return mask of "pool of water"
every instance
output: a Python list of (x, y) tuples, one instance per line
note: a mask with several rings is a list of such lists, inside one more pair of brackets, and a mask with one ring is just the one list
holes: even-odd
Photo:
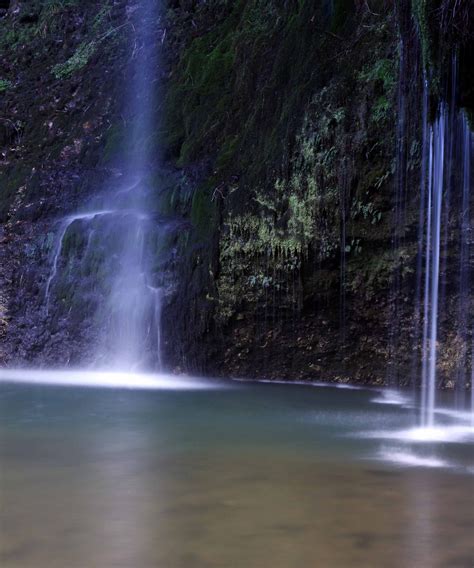
[(198, 568), (389, 567), (474, 567), (474, 436), (466, 416), (440, 412), (438, 433), (416, 430), (416, 412), (407, 396), (396, 393), (296, 385), (221, 382), (187, 379), (117, 376), (98, 377), (82, 374), (4, 374), (0, 375), (0, 567), (5, 568)]

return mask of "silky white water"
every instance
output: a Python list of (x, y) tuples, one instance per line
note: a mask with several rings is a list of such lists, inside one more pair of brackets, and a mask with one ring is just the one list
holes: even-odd
[(64, 309), (58, 314), (61, 304), (74, 303), (70, 311), (90, 310), (93, 327), (99, 331), (90, 337), (92, 366), (120, 370), (134, 370), (161, 367), (161, 336), (160, 327), (163, 286), (157, 259), (164, 224), (159, 218), (159, 206), (156, 189), (150, 181), (156, 157), (156, 144), (153, 139), (156, 127), (155, 109), (157, 104), (157, 32), (159, 20), (159, 3), (149, 0), (143, 0), (130, 10), (130, 25), (133, 30), (133, 50), (127, 75), (127, 88), (124, 103), (127, 135), (121, 150), (122, 159), (110, 182), (97, 190), (89, 206), (85, 205), (83, 211), (69, 215), (59, 222), (51, 255), (51, 268), (45, 287), (45, 314), (53, 320), (64, 315)]
[[(459, 226), (459, 310), (454, 314), (456, 326), (462, 342), (462, 349), (459, 368), (455, 377), (456, 405), (462, 409), (465, 405), (466, 379), (465, 367), (467, 362), (469, 314), (468, 297), (471, 248), (470, 235), (471, 231), (470, 208), (470, 163), (472, 148), (472, 137), (466, 114), (456, 112), (454, 118), (446, 104), (440, 106), (436, 120), (428, 129), (424, 129), (424, 147), (428, 148), (427, 154), (426, 175), (422, 172), (422, 204), (426, 205), (424, 222), (425, 226), (424, 236), (425, 242), (423, 315), (420, 424), (431, 432), (437, 424), (437, 406), (436, 393), (438, 388), (437, 367), (439, 363), (438, 343), (440, 310), (445, 309), (444, 303), (440, 304), (440, 289), (445, 286), (440, 267), (440, 258), (443, 250), (446, 258), (448, 248), (443, 239), (443, 234), (447, 235), (447, 228), (442, 225), (450, 216), (443, 209), (449, 207), (449, 195), (457, 189), (462, 197)], [(452, 170), (454, 162), (460, 164), (462, 169), (460, 176), (453, 178)], [(471, 421), (474, 425), (474, 398), (471, 394)], [(452, 187), (454, 180), (459, 180), (460, 187)], [(423, 198), (426, 182), (426, 199)]]
[(19, 384), (27, 384), (33, 387), (43, 385), (61, 387), (85, 387), (140, 390), (184, 390), (209, 389), (214, 387), (212, 382), (190, 377), (182, 377), (174, 375), (160, 374), (152, 374), (111, 371), (88, 371), (71, 369), (67, 371), (47, 370), (14, 369), (4, 370), (0, 369), (0, 383)]

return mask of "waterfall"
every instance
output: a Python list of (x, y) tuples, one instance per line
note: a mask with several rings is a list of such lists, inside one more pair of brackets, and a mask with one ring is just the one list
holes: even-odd
[(128, 71), (124, 113), (127, 125), (127, 138), (119, 174), (97, 193), (85, 211), (67, 216), (60, 223), (51, 259), (51, 269), (45, 287), (45, 312), (48, 317), (54, 317), (53, 302), (58, 303), (61, 289), (66, 289), (64, 303), (72, 297), (75, 304), (68, 311), (91, 309), (91, 316), (98, 331), (95, 338), (90, 339), (97, 344), (89, 350), (92, 364), (126, 370), (161, 366), (161, 343), (160, 324), (163, 281), (157, 256), (166, 223), (158, 214), (159, 204), (150, 180), (151, 168), (154, 158), (151, 148), (156, 127), (154, 116), (157, 68), (157, 25), (159, 17), (155, 0), (141, 0), (127, 9), (134, 37), (130, 66)]
[[(449, 205), (450, 195), (460, 194), (461, 199), (458, 222), (459, 228), (459, 295), (457, 317), (455, 322), (456, 330), (460, 334), (461, 348), (456, 383), (457, 398), (464, 404), (464, 393), (466, 386), (466, 375), (468, 335), (470, 248), (471, 223), (470, 216), (470, 157), (472, 150), (472, 137), (467, 118), (463, 112), (458, 112), (442, 103), (438, 111), (436, 119), (430, 127), (423, 129), (423, 148), (428, 148), (428, 159), (422, 161), (427, 173), (422, 172), (421, 206), (425, 212), (424, 227), (425, 247), (421, 389), (421, 425), (430, 428), (435, 426), (439, 330), (442, 272), (447, 271), (449, 236)], [(444, 251), (444, 270), (440, 269), (442, 251)], [(459, 163), (461, 175), (458, 175), (456, 167)], [(474, 417), (474, 395), (471, 404)], [(446, 235), (443, 243), (442, 234)], [(426, 199), (424, 194), (426, 185)]]
[(429, 310), (424, 314), (427, 322), (423, 343), (425, 347), (424, 357), (427, 361), (423, 383), (425, 390), (424, 402), (426, 407), (422, 409), (422, 421), (424, 426), (433, 427), (436, 384), (437, 347), (438, 331), (438, 320), (439, 276), (441, 236), (441, 217), (444, 182), (446, 120), (446, 110), (441, 108), (439, 116), (430, 130), (429, 165), (429, 180), (428, 189), (429, 193), (427, 215), (431, 216), (427, 224), (427, 284), (425, 290), (425, 306), (429, 306)]

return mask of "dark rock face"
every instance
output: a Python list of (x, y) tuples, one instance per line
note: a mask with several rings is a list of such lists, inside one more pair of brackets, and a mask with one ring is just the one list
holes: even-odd
[[(181, 220), (162, 245), (163, 269), (173, 283), (162, 310), (164, 360), (170, 369), (231, 376), (371, 382), (409, 382), (419, 347), (415, 306), (421, 148), (423, 65), (432, 68), (431, 117), (452, 77), (445, 59), (457, 41), (460, 86), (456, 103), (471, 108), (473, 86), (466, 66), (472, 46), (470, 15), (463, 12), (463, 33), (452, 39), (449, 3), (425, 14), (422, 2), (396, 1), (289, 2), (248, 0), (233, 3), (214, 0), (210, 2), (168, 2), (165, 19), (156, 26), (157, 41), (163, 42), (164, 62), (156, 72), (163, 95), (156, 111), (156, 166), (152, 172), (162, 215)], [(0, 362), (49, 365), (88, 364), (95, 346), (97, 324), (89, 311), (64, 294), (54, 315), (44, 313), (44, 296), (59, 219), (85, 203), (121, 166), (121, 157), (127, 150), (127, 117), (121, 115), (124, 69), (133, 45), (133, 31), (126, 21), (134, 3), (69, 3), (58, 10), (52, 3), (30, 0), (11, 7), (0, 29), (0, 219), (2, 223), (0, 255)], [(446, 263), (446, 305), (457, 305), (456, 276)], [(455, 334), (446, 328), (441, 347), (444, 361), (454, 352)], [(458, 212), (452, 208), (452, 227)], [(456, 235), (450, 241), (454, 255)]]
[[(395, 2), (267, 3), (265, 8), (250, 0), (238, 5), (204, 5), (174, 6), (170, 13), (170, 44), (178, 54), (168, 86), (164, 134), (168, 154), (184, 171), (205, 161), (209, 168), (202, 174), (188, 208), (195, 230), (183, 250), (178, 299), (169, 309), (169, 328), (184, 330), (169, 348), (169, 359), (180, 366), (225, 375), (248, 377), (353, 380), (360, 382), (406, 384), (417, 378), (420, 358), (420, 321), (416, 305), (420, 192), (423, 66), (431, 73), (429, 104), (432, 119), (440, 100), (454, 99), (453, 105), (469, 105), (470, 81), (463, 67), (472, 45), (472, 14), (462, 11), (463, 33), (454, 38), (454, 19), (461, 16), (448, 1), (438, 8), (406, 0)], [(451, 364), (438, 370), (445, 383), (456, 366), (456, 322), (443, 315), (439, 362), (451, 359)], [(445, 263), (442, 277), (451, 311), (458, 303), (456, 264)], [(455, 228), (459, 223), (461, 196), (454, 194), (448, 224)], [(453, 79), (452, 52), (458, 51), (458, 91), (454, 98), (449, 91)], [(446, 246), (452, 258), (458, 254), (459, 239), (454, 229)]]
[[(204, 6), (196, 6), (187, 12), (175, 9), (172, 43), (180, 46), (180, 57), (168, 88), (165, 140), (183, 170), (205, 157), (212, 166), (202, 177), (190, 207), (195, 229), (191, 243), (195, 250), (184, 250), (185, 267), (179, 280), (181, 309), (171, 307), (170, 321), (181, 321), (190, 338), (196, 328), (202, 355), (195, 368), (226, 375), (275, 378), (331, 378), (341, 380), (384, 381), (387, 358), (389, 295), (394, 262), (391, 213), (396, 149), (399, 24), (393, 7), (380, 5), (378, 15), (347, 2), (332, 8), (326, 3), (302, 3), (299, 7), (269, 3), (264, 11), (251, 1), (238, 8), (227, 7), (212, 13)], [(171, 359), (192, 367), (199, 358), (188, 361), (171, 346)], [(198, 323), (188, 320), (189, 309), (199, 315)], [(419, 125), (415, 122), (409, 135), (415, 137)], [(412, 85), (412, 99), (418, 85)], [(414, 166), (413, 187), (417, 183)]]
[(119, 3), (106, 16), (99, 6), (70, 3), (60, 11), (55, 3), (38, 3), (31, 1), (11, 6), (10, 13), (4, 20), (0, 34), (0, 48), (2, 55), (0, 64), (1, 92), (0, 132), (1, 142), (0, 165), (2, 181), (0, 196), (0, 216), (2, 232), (0, 288), (2, 320), (2, 340), (0, 360), (7, 364), (63, 365), (84, 360), (94, 335), (87, 320), (65, 312), (60, 318), (45, 313), (45, 287), (51, 268), (51, 255), (60, 221), (63, 216), (77, 210), (110, 175), (112, 164), (103, 159), (111, 119), (118, 110), (119, 100), (114, 98), (121, 80), (120, 69), (125, 58), (126, 42), (111, 33), (109, 43), (104, 42), (86, 57), (75, 57), (82, 46), (93, 40), (88, 34), (102, 34), (123, 24), (125, 17), (124, 6)]

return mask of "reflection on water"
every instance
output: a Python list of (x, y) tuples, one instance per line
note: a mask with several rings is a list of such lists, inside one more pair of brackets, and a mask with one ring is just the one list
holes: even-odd
[(363, 436), (363, 431), (409, 430), (412, 413), (401, 406), (373, 404), (374, 392), (244, 384), (222, 389), (141, 391), (34, 386), (0, 383), (0, 567), (5, 568), (194, 568), (264, 568), (372, 566), (414, 567), (455, 566), (472, 568), (474, 561), (473, 523), (474, 519), (474, 476), (465, 473), (473, 460), (472, 443), (430, 445), (425, 454), (446, 463), (450, 467), (420, 467), (380, 460), (381, 452), (404, 452), (423, 457), (420, 444)]

